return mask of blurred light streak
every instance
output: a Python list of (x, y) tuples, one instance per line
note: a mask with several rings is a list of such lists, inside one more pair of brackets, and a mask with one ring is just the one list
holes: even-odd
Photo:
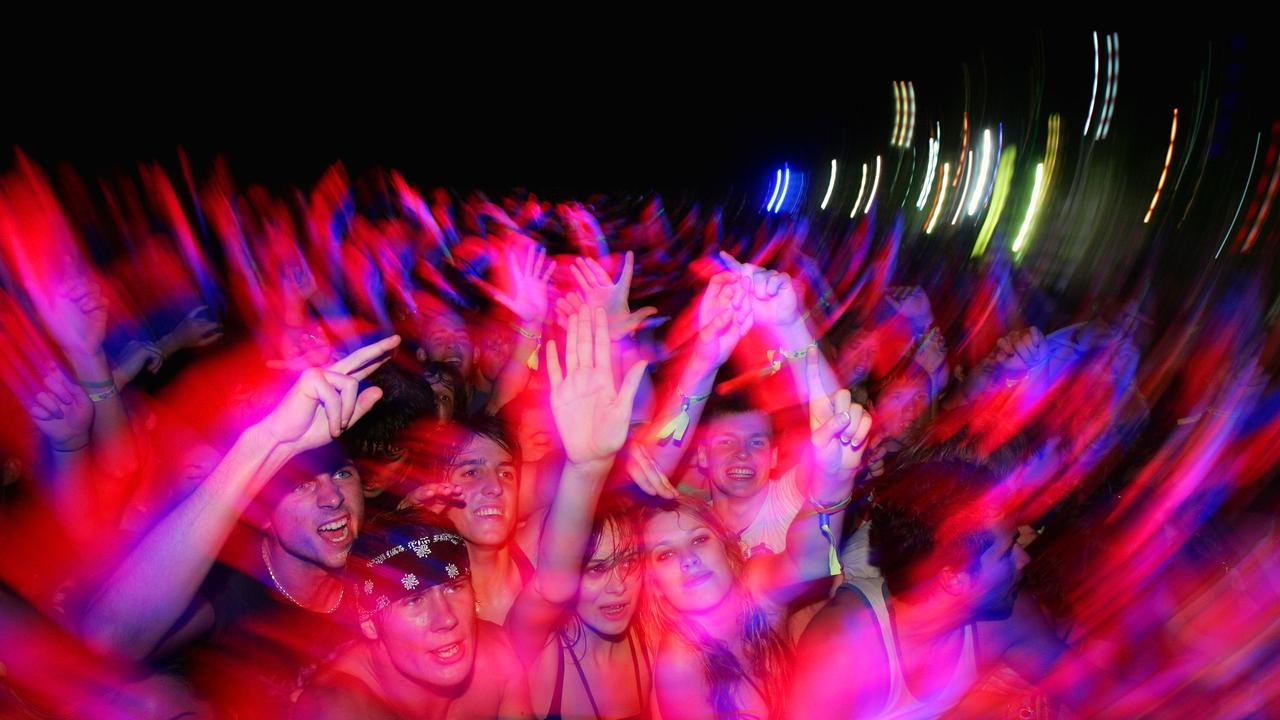
[(1119, 38), (1118, 33), (1112, 33), (1107, 36), (1107, 85), (1104, 104), (1094, 139), (1105, 139), (1109, 133), (1114, 111), (1118, 89), (1119, 61)]
[(1003, 153), (993, 178), (993, 187), (990, 208), (974, 247), (971, 257), (978, 257), (984, 254), (997, 224), (1006, 200), (1013, 175), (1013, 164), (1016, 159), (1016, 146), (1011, 146), (1007, 153)]
[(1215, 260), (1219, 258), (1221, 252), (1225, 244), (1233, 229), (1246, 198), (1256, 162), (1258, 150), (1260, 146), (1261, 133), (1259, 132), (1256, 137), (1254, 153), (1249, 172), (1236, 213), (1214, 257)]
[(966, 156), (968, 149), (969, 131), (967, 111), (963, 112), (962, 139), (962, 143), (955, 177), (952, 181), (952, 187), (958, 186), (962, 172), (967, 169)]
[(929, 140), (929, 155), (926, 173), (923, 185), (919, 196), (916, 202), (916, 208), (921, 211), (931, 191), (935, 173), (939, 149), (939, 143), (931, 137)]
[(960, 198), (957, 204), (957, 207), (950, 224), (954, 226), (957, 222), (964, 208), (972, 179), (973, 163), (973, 151), (969, 150), (966, 164), (965, 180)]
[(894, 101), (894, 125), (891, 137), (891, 146), (898, 147), (902, 144), (901, 139), (905, 125), (904, 117), (905, 113), (905, 92), (899, 81), (893, 81)]
[(872, 187), (864, 212), (869, 212), (874, 202), (880, 180), (881, 174), (882, 159), (880, 155), (877, 155), (876, 160), (876, 170)]
[(1156, 189), (1145, 217), (1142, 223), (1146, 224), (1150, 221), (1166, 180), (1168, 171), (1170, 165), (1177, 129), (1178, 113), (1178, 109), (1174, 107), (1169, 143), (1162, 171)]
[(1099, 55), (1098, 36), (1096, 30), (1093, 33), (1094, 61), (1093, 86), (1088, 114), (1084, 128), (1083, 136), (1088, 136), (1096, 101), (1099, 72)]
[(1037, 164), (1032, 192), (1022, 226), (1011, 247), (1012, 252), (1019, 255), (1023, 250), (1039, 204), (1043, 188), (1045, 164), (1042, 162)]
[(775, 181), (772, 195), (766, 207), (766, 212), (773, 212), (774, 205), (782, 184), (782, 172), (780, 168), (776, 173)]
[(891, 144), (895, 147), (903, 148), (910, 147), (914, 135), (915, 119), (915, 97), (913, 84), (908, 81), (894, 81), (895, 101), (895, 124)]
[(831, 159), (831, 173), (828, 188), (819, 208), (825, 210), (832, 195), (835, 183), (837, 171), (837, 159)]
[[(935, 199), (935, 203), (929, 220), (925, 230), (926, 234), (932, 234), (937, 222), (939, 216), (942, 212), (945, 204), (948, 186), (946, 182), (939, 182), (939, 194)], [(950, 163), (944, 163), (942, 176), (943, 180), (950, 173)]]
[(908, 121), (904, 146), (911, 146), (914, 136), (914, 131), (916, 120), (916, 102), (913, 83), (909, 81), (906, 83), (907, 91), (907, 121)]
[(774, 211), (777, 212), (781, 212), (782, 206), (786, 198), (788, 192), (790, 180), (790, 174), (789, 167), (784, 166), (785, 173), (783, 183), (781, 196), (779, 199)]
[(981, 171), (977, 178), (978, 188), (984, 188), (982, 192), (978, 192), (971, 198), (969, 207), (966, 215), (973, 216), (976, 212), (981, 199), (987, 193), (985, 188), (989, 185), (987, 180), (991, 167), (991, 136), (989, 128), (983, 131), (982, 158)]
[(862, 167), (862, 172), (860, 185), (856, 201), (849, 217), (852, 218), (858, 213), (866, 186), (867, 173), (868, 169), (867, 164), (863, 162)]
[[(1280, 120), (1272, 125), (1272, 137), (1266, 157), (1266, 161), (1272, 171), (1271, 175), (1260, 211), (1254, 216), (1251, 207), (1251, 226), (1243, 245), (1242, 252), (1246, 252), (1250, 250), (1256, 239), (1260, 229), (1268, 217), (1280, 177), (1280, 163), (1277, 163), (1277, 138), (1280, 134)], [(1261, 191), (1261, 182), (1259, 188)]]
[(1060, 142), (1061, 116), (1055, 113), (1050, 115), (1048, 126), (1048, 136), (1046, 147), (1045, 193), (1047, 194), (1049, 185), (1054, 177), (1059, 153)]

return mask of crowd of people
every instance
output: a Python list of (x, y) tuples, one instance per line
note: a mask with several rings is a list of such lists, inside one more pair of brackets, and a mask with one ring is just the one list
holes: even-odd
[(0, 330), (4, 333), (1, 515), (6, 550), (0, 563), (0, 716), (14, 717), (167, 718), (618, 718), (1237, 717), (1280, 713), (1269, 678), (1280, 649), (1276, 468), (1280, 466), (1280, 396), (1271, 380), (1280, 348), (1273, 277), (1241, 265), (1189, 284), (1143, 280), (1088, 296), (1049, 287), (998, 250), (979, 260), (920, 244), (890, 207), (841, 224), (683, 203), (668, 209), (658, 195), (543, 199), (532, 193), (421, 192), (395, 172), (373, 170), (352, 179), (336, 164), (309, 190), (238, 187), (223, 164), (199, 178), (153, 166), (92, 186), (69, 171), (51, 177), (21, 154), (0, 185)]

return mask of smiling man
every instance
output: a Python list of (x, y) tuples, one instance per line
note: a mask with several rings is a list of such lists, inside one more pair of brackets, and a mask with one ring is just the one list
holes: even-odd
[[(434, 482), (421, 486), (406, 497), (405, 505), (425, 504), (442, 512), (467, 542), (479, 617), (498, 624), (504, 623), (507, 613), (519, 592), (532, 576), (533, 566), (525, 549), (537, 543), (529, 536), (535, 531), (527, 524), (519, 543), (517, 538), (520, 450), (501, 421), (492, 417), (483, 416), (442, 428), (436, 435)], [(439, 491), (442, 483), (452, 494), (447, 501), (427, 500)]]
[(348, 572), (349, 592), (355, 597), (363, 641), (338, 656), (301, 695), (292, 712), (295, 718), (371, 718), (375, 719), (469, 717), (531, 717), (524, 671), (500, 629), (476, 617), (472, 577), (466, 543), (443, 518), (411, 509), (384, 515), (372, 522), (360, 538)]
[(726, 527), (738, 537), (745, 557), (766, 553), (779, 553), (785, 547), (788, 527), (805, 502), (802, 492), (797, 485), (797, 474), (794, 467), (774, 479), (778, 458), (770, 416), (735, 397), (714, 397), (707, 407), (703, 430), (695, 457), (696, 466), (706, 477), (713, 510)]

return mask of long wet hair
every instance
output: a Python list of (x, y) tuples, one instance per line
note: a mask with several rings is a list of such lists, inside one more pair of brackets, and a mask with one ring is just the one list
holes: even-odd
[[(617, 498), (602, 499), (594, 520), (582, 562), (585, 569), (602, 542), (606, 533), (612, 531), (614, 539), (614, 547), (606, 561), (610, 563), (617, 563), (631, 556), (641, 561), (640, 526), (636, 517), (635, 507)], [(569, 646), (575, 645), (587, 628), (577, 613), (573, 612), (568, 614), (560, 633), (565, 644)], [(644, 574), (642, 569), (638, 570), (641, 589), (637, 596), (638, 600), (629, 628), (637, 630), (637, 641), (642, 642), (650, 635), (644, 631)]]
[[(737, 637), (730, 640), (741, 644), (747, 662), (745, 668), (733, 652), (731, 643), (711, 636), (680, 613), (656, 587), (655, 583), (646, 580), (641, 607), (646, 616), (645, 625), (672, 633), (695, 650), (702, 664), (705, 679), (711, 690), (710, 700), (717, 717), (737, 717), (741, 715), (737, 692), (741, 683), (749, 684), (763, 696), (770, 718), (782, 717), (793, 658), (792, 647), (784, 635), (777, 630), (764, 610), (741, 581), (746, 561), (739, 549), (739, 541), (731, 535), (705, 502), (683, 495), (677, 499), (651, 506), (644, 511), (639, 520), (641, 533), (654, 516), (674, 512), (691, 518), (708, 527), (724, 548), (733, 577), (734, 589), (746, 600), (739, 619)], [(650, 566), (650, 557), (646, 547), (644, 555), (647, 576)]]

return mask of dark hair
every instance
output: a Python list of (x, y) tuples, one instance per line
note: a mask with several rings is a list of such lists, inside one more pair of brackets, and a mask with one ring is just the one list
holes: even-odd
[(297, 487), (301, 483), (311, 479), (316, 475), (330, 472), (346, 466), (355, 466), (348, 454), (340, 444), (331, 442), (323, 446), (300, 453), (292, 458), (266, 482), (246, 511), (248, 519), (261, 526), (266, 523), (280, 501)]
[(713, 421), (727, 416), (751, 413), (762, 413), (768, 420), (770, 432), (773, 435), (773, 420), (771, 415), (764, 410), (752, 404), (744, 393), (733, 393), (725, 395), (714, 392), (708, 400), (699, 425), (704, 432), (699, 433), (700, 441), (705, 442), (705, 431)]
[(892, 595), (906, 598), (921, 588), (945, 567), (971, 569), (977, 564), (979, 556), (994, 543), (990, 525), (998, 518), (997, 500), (989, 495), (997, 486), (997, 478), (985, 465), (962, 459), (943, 459), (907, 464), (886, 475), (880, 483), (870, 515), (871, 522), (870, 541), (872, 562), (878, 566)]
[(394, 459), (402, 445), (404, 432), (418, 419), (434, 415), (435, 397), (429, 385), (410, 371), (394, 363), (387, 363), (368, 377), (368, 384), (382, 389), (383, 396), (364, 416), (341, 436), (340, 441), (355, 459)]
[(486, 437), (511, 455), (513, 464), (517, 469), (517, 478), (522, 460), (519, 445), (504, 422), (496, 417), (483, 415), (454, 421), (441, 428), (434, 434), (429, 455), (433, 462), (437, 481), (447, 482), (457, 458), (476, 437)]
[(428, 361), (423, 365), (422, 376), (426, 384), (437, 382), (445, 384), (453, 389), (452, 410), (449, 417), (456, 420), (462, 418), (465, 413), (465, 406), (466, 384), (457, 368), (447, 363), (436, 361)]

